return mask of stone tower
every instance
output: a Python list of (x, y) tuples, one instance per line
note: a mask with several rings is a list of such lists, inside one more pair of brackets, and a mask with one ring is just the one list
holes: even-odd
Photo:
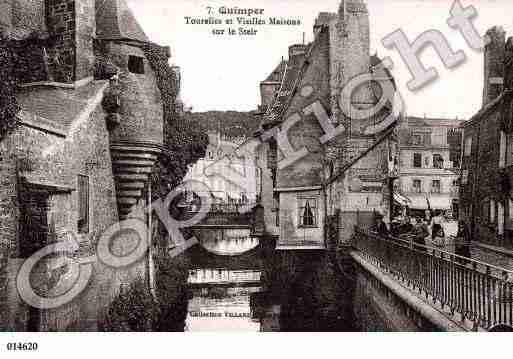
[[(335, 169), (343, 165), (350, 154), (348, 150), (355, 147), (350, 142), (352, 137), (359, 136), (358, 129), (360, 128), (357, 123), (353, 123), (349, 116), (341, 110), (341, 94), (344, 87), (352, 79), (359, 75), (368, 74), (370, 70), (370, 35), (369, 14), (364, 0), (342, 0), (338, 13), (330, 16), (325, 15), (320, 17), (316, 22), (329, 24), (330, 36), (330, 70), (331, 102), (332, 121), (337, 125), (343, 125), (347, 132), (328, 144), (327, 149), (328, 158), (332, 160), (337, 159), (334, 164)], [(375, 101), (370, 88), (370, 84), (365, 84), (358, 88), (351, 97), (351, 103), (356, 108), (367, 108)]]
[(484, 61), (484, 81), (483, 106), (492, 101), (500, 95), (503, 89), (504, 81), (504, 72), (505, 50), (506, 41), (505, 38), (505, 30), (501, 27), (493, 27), (485, 33), (492, 40), (485, 46)]
[[(157, 76), (147, 55), (146, 49), (153, 46), (124, 0), (96, 0), (97, 13), (96, 17), (97, 35), (96, 56), (119, 68), (117, 83), (119, 93), (115, 95), (119, 104), (118, 114), (119, 124), (110, 132), (111, 151), (120, 219), (125, 219), (140, 205), (144, 202), (148, 190), (149, 176), (153, 167), (162, 151), (164, 142), (163, 107)], [(160, 47), (158, 51), (170, 57), (169, 49)]]

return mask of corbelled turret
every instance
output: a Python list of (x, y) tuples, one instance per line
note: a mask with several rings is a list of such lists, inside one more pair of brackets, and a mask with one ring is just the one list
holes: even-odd
[(155, 64), (151, 63), (147, 51), (153, 46), (137, 22), (124, 0), (97, 0), (97, 7), (101, 6), (101, 11), (97, 11), (98, 54), (106, 61), (115, 65), (119, 70), (115, 94), (117, 105), (114, 114), (109, 115), (117, 118), (117, 125), (110, 132), (111, 151), (120, 218), (125, 219), (139, 202), (145, 199), (143, 195), (148, 186), (149, 176), (163, 148), (163, 108), (161, 94), (158, 87), (157, 75), (153, 69)]

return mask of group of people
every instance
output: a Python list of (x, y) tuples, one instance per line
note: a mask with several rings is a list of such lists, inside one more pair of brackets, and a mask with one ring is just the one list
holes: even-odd
[(443, 224), (448, 222), (443, 216), (441, 211), (436, 211), (433, 217), (431, 211), (426, 211), (425, 217), (417, 216), (412, 219), (410, 216), (396, 217), (391, 224), (389, 229), (383, 219), (382, 215), (378, 213), (376, 216), (376, 222), (372, 230), (385, 238), (397, 238), (412, 241), (415, 243), (418, 250), (426, 250), (428, 244), (438, 247), (446, 247), (449, 237), (453, 237), (455, 252), (461, 262), (467, 263), (464, 258), (471, 258), (470, 250), (471, 244), (470, 232), (467, 225), (463, 220), (459, 221), (456, 236), (447, 236)]

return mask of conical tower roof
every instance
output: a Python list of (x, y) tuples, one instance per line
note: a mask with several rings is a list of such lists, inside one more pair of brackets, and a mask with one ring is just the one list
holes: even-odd
[(135, 18), (132, 12), (128, 6), (125, 0), (96, 0), (96, 11), (97, 33), (98, 39), (125, 39), (146, 42), (150, 41)]

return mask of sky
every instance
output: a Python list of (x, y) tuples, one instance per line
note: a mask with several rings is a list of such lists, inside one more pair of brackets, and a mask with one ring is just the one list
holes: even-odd
[[(256, 109), (260, 102), (259, 83), (265, 79), (287, 53), (289, 45), (302, 42), (304, 32), (308, 43), (313, 39), (312, 26), (319, 12), (337, 12), (340, 0), (249, 0), (228, 1), (190, 0), (126, 0), (150, 39), (154, 42), (171, 47), (172, 54), (171, 63), (182, 68), (182, 100), (196, 112), (215, 110), (222, 111), (248, 111)], [(483, 85), (483, 53), (470, 49), (460, 34), (446, 24), (454, 0), (367, 0), (370, 16), (371, 54), (377, 53), (381, 57), (389, 56), (394, 62), (393, 74), (406, 104), (407, 115), (468, 119), (481, 108)], [(443, 33), (455, 51), (463, 50), (468, 60), (454, 69), (446, 69), (432, 48), (426, 48), (420, 57), (427, 67), (433, 66), (439, 71), (439, 78), (429, 85), (415, 92), (408, 91), (406, 84), (412, 77), (397, 51), (386, 49), (380, 40), (397, 29), (402, 29), (411, 41), (427, 30), (437, 30)], [(225, 19), (217, 13), (221, 6), (244, 8), (260, 8), (265, 10), (263, 18), (281, 17), (301, 20), (301, 26), (254, 26), (259, 32), (254, 36), (244, 36), (212, 35), (212, 29), (226, 29), (227, 25), (187, 25), (184, 17), (209, 18), (207, 7), (211, 7), (217, 18)], [(490, 27), (498, 25), (503, 27), (508, 36), (513, 36), (513, 0), (460, 0), (463, 7), (474, 5), (479, 16), (473, 20), (479, 33), (483, 35)]]

